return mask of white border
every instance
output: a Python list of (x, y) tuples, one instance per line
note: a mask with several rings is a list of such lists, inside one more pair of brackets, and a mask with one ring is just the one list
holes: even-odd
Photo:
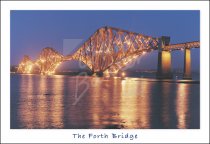
[[(202, 143), (209, 142), (209, 6), (209, 1), (196, 2), (166, 1), (120, 1), (103, 1), (99, 2), (75, 1), (72, 2), (68, 1), (32, 1), (28, 2), (24, 1), (2, 1), (1, 4), (1, 39), (1, 79), (1, 127), (1, 142), (6, 143), (36, 143), (40, 142), (57, 143), (63, 143), (94, 142), (100, 143), (104, 142), (121, 143), (125, 142), (129, 143), (136, 142), (147, 143), (145, 142), (156, 143), (172, 142), (175, 143), (185, 142), (192, 143)], [(10, 71), (9, 73), (10, 67), (10, 10), (200, 10), (201, 12), (201, 75), (201, 96), (201, 130), (10, 130)], [(115, 132), (120, 133), (122, 132), (139, 133), (140, 138), (132, 141), (107, 139), (107, 140), (96, 141), (87, 139), (83, 140), (75, 139), (72, 138), (72, 132), (89, 133), (89, 132), (100, 133), (106, 132), (107, 133)]]

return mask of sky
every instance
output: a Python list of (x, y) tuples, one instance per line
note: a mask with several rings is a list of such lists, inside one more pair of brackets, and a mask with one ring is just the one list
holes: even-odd
[[(34, 60), (36, 59), (43, 48), (48, 47), (52, 47), (61, 53), (71, 52), (74, 48), (74, 51), (83, 41), (88, 39), (97, 29), (106, 26), (117, 27), (126, 30), (135, 32), (154, 37), (166, 36), (170, 36), (171, 40), (171, 44), (193, 41), (200, 41), (200, 11), (191, 10), (185, 11), (146, 11), (142, 10), (130, 11), (113, 11), (115, 10), (107, 11), (53, 11), (45, 10), (47, 11), (29, 10), (13, 10), (10, 14), (11, 24), (10, 22), (11, 32), (11, 65), (16, 65), (20, 62), (24, 55), (29, 55)], [(153, 52), (138, 58), (133, 68), (134, 69), (157, 69), (157, 52)], [(184, 56), (183, 51), (174, 51), (172, 54), (172, 65), (173, 69), (183, 69)], [(200, 49), (191, 49), (192, 63), (192, 71), (199, 71), (200, 63)], [(68, 62), (67, 67), (74, 69), (78, 67), (76, 62)], [(71, 44), (72, 38), (76, 43)]]

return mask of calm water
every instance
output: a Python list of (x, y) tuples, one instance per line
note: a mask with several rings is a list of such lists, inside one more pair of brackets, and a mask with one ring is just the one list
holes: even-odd
[(158, 81), (154, 79), (136, 78), (128, 78), (124, 79), (118, 78), (112, 78), (108, 80), (97, 77), (87, 77), (57, 76), (19, 75), (11, 74), (11, 129), (28, 128), (47, 128), (78, 129), (82, 128), (87, 129), (109, 128), (144, 129), (158, 129), (191, 128), (199, 128), (200, 118), (199, 108), (200, 101), (199, 92), (200, 85), (195, 83), (178, 83), (171, 81)]

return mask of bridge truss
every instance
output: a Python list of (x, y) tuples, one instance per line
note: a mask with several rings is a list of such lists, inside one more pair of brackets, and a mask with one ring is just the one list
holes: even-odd
[(143, 54), (143, 52), (148, 52), (152, 50), (157, 49), (158, 43), (157, 39), (139, 34), (122, 30), (120, 29), (109, 27), (104, 27), (97, 30), (72, 56), (67, 56), (67, 59), (73, 59), (81, 61), (87, 65), (94, 73), (97, 72), (103, 72), (107, 70), (107, 71), (112, 72), (116, 72), (123, 67), (129, 63), (134, 60), (139, 56)]
[[(33, 62), (29, 57), (25, 57), (21, 62), (18, 67), (18, 72), (23, 73), (30, 73), (34, 66), (38, 66), (40, 74), (53, 74), (58, 66), (64, 61), (73, 60), (77, 60), (82, 62), (88, 66), (90, 70), (94, 73), (104, 73), (102, 72), (116, 73), (122, 68), (139, 57), (145, 53), (153, 51), (158, 49), (159, 43), (159, 38), (155, 38), (132, 32), (116, 28), (110, 27), (102, 27), (95, 32), (86, 42), (80, 46), (76, 52), (70, 55), (65, 56), (61, 54), (53, 49), (48, 47), (43, 49), (37, 59)], [(188, 48), (193, 48), (193, 47), (197, 48), (200, 46), (200, 42), (187, 42), (189, 43), (176, 44), (165, 46), (162, 50), (170, 51), (174, 50), (178, 50)]]

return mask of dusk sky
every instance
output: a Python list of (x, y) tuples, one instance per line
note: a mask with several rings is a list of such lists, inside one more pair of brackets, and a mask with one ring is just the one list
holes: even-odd
[[(171, 36), (171, 44), (193, 41), (200, 41), (200, 11), (48, 11), (15, 11), (11, 11), (11, 65), (16, 65), (20, 62), (24, 55), (29, 55), (34, 61), (44, 47), (52, 47), (63, 54), (66, 45), (63, 43), (68, 39), (81, 39), (86, 40), (99, 28), (105, 26), (117, 27), (122, 29), (135, 32), (154, 37), (167, 36)], [(157, 65), (157, 51), (142, 57), (141, 61), (135, 65), (135, 69), (156, 69)], [(172, 62), (173, 68), (183, 68), (183, 51), (172, 52)], [(200, 49), (192, 49), (192, 69), (197, 71), (199, 70), (200, 56)], [(69, 62), (68, 66), (72, 68), (76, 67), (76, 63)], [(73, 45), (68, 48), (70, 49), (77, 49)]]

